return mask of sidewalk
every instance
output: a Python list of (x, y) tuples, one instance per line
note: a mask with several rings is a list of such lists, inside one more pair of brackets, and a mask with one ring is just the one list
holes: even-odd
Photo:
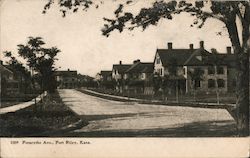
[(32, 105), (36, 102), (34, 101), (38, 102), (44, 97), (48, 94), (45, 92), (39, 95), (35, 98), (30, 101), (14, 105), (9, 107), (1, 108), (0, 109), (0, 115), (3, 114), (4, 114), (17, 111), (23, 109)]
[(100, 93), (92, 90), (84, 89), (80, 89), (81, 92), (91, 95), (99, 97), (106, 99), (118, 101), (129, 102), (137, 102), (143, 104), (157, 104), (161, 105), (178, 106), (185, 106), (192, 107), (209, 108), (214, 108), (218, 109), (223, 108), (223, 109), (228, 108), (232, 108), (236, 106), (235, 104), (225, 104), (219, 103), (221, 104), (211, 103), (193, 102), (178, 102), (180, 103), (174, 102), (166, 102), (158, 100), (145, 100), (141, 99), (133, 98), (118, 96), (107, 94)]

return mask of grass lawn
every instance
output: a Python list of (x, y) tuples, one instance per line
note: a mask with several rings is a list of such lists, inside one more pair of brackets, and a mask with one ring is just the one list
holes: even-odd
[[(163, 97), (162, 95), (156, 95), (152, 96), (152, 95), (139, 94), (131, 93), (129, 94), (125, 92), (122, 94), (117, 92), (113, 90), (107, 89), (93, 89), (93, 88), (89, 90), (92, 90), (101, 93), (119, 96), (122, 96), (134, 98), (148, 100), (157, 100), (162, 101)], [(196, 94), (196, 100), (194, 100), (194, 96), (189, 94), (181, 95), (180, 93), (179, 97), (179, 101), (180, 103), (193, 102), (212, 103), (217, 103), (217, 99), (216, 94)], [(228, 94), (220, 94), (219, 101), (221, 103), (227, 104), (227, 103), (231, 104), (235, 104), (236, 102), (236, 95), (232, 93)], [(171, 102), (176, 101), (176, 96), (174, 95), (165, 95), (165, 99), (166, 98), (165, 102)]]
[(49, 94), (45, 97), (43, 101), (31, 106), (13, 113), (9, 113), (0, 115), (0, 122), (1, 126), (0, 131), (0, 136), (10, 137), (33, 136), (43, 136), (43, 134), (41, 133), (54, 131), (80, 121), (80, 118), (74, 113), (65, 105), (63, 103), (57, 92)]

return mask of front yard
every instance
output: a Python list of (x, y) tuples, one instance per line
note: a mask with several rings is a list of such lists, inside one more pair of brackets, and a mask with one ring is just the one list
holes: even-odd
[[(102, 89), (92, 88), (89, 90), (92, 90), (101, 93), (119, 96), (121, 96), (133, 98), (146, 100), (150, 101), (154, 100), (163, 101), (167, 103), (170, 102), (176, 102), (176, 96), (174, 95), (164, 95), (160, 93), (159, 93), (155, 95), (147, 95), (140, 93), (136, 93), (126, 92), (120, 93), (114, 90), (108, 89)], [(179, 94), (178, 99), (180, 104), (181, 103), (191, 102), (204, 103), (217, 103), (217, 98), (216, 94), (203, 94), (199, 93), (195, 96), (190, 94)], [(220, 94), (219, 97), (219, 102), (225, 104), (235, 104), (236, 102), (236, 95), (232, 93), (228, 93), (230, 94)]]

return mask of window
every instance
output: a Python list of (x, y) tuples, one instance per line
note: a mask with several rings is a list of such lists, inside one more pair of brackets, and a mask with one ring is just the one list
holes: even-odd
[(215, 71), (213, 66), (209, 66), (208, 69), (208, 74), (215, 74)]
[(224, 68), (222, 66), (218, 66), (220, 67), (217, 67), (217, 74), (224, 74)]
[(162, 69), (160, 69), (160, 75), (162, 75)]
[(218, 79), (217, 81), (219, 89), (220, 88), (224, 88), (225, 86), (225, 81), (222, 79)]
[(215, 80), (211, 79), (209, 79), (208, 82), (208, 88), (214, 88), (215, 86)]
[(195, 88), (201, 87), (201, 81), (199, 80), (195, 80)]
[(185, 72), (186, 72), (184, 67), (183, 69), (183, 73), (185, 76)]
[(160, 64), (160, 58), (157, 58), (156, 61), (157, 64)]

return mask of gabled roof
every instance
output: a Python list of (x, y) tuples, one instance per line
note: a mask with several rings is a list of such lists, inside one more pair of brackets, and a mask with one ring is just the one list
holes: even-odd
[(69, 71), (55, 71), (55, 75), (57, 76), (70, 77), (76, 77), (77, 75), (77, 71), (71, 71), (67, 70)]
[(115, 64), (114, 66), (113, 64), (113, 69), (118, 71), (118, 73), (126, 73), (124, 72), (132, 66), (132, 64)]
[(174, 64), (177, 66), (198, 66), (206, 65), (202, 59), (202, 58), (210, 55), (210, 53), (204, 49), (200, 48), (198, 49), (157, 49), (157, 53), (159, 54), (163, 66), (166, 66), (170, 64)]
[(144, 63), (138, 62), (134, 64), (125, 72), (128, 73), (153, 73), (154, 66), (153, 63)]
[(199, 66), (208, 65), (204, 62), (204, 58), (208, 57), (212, 54), (210, 53), (204, 49), (197, 49), (195, 50), (194, 50), (190, 57), (185, 61), (184, 65), (187, 66)]
[(100, 74), (102, 76), (108, 76), (112, 75), (112, 71), (101, 71)]
[(13, 71), (8, 68), (4, 65), (0, 64), (0, 72), (2, 73), (6, 73), (13, 74)]

